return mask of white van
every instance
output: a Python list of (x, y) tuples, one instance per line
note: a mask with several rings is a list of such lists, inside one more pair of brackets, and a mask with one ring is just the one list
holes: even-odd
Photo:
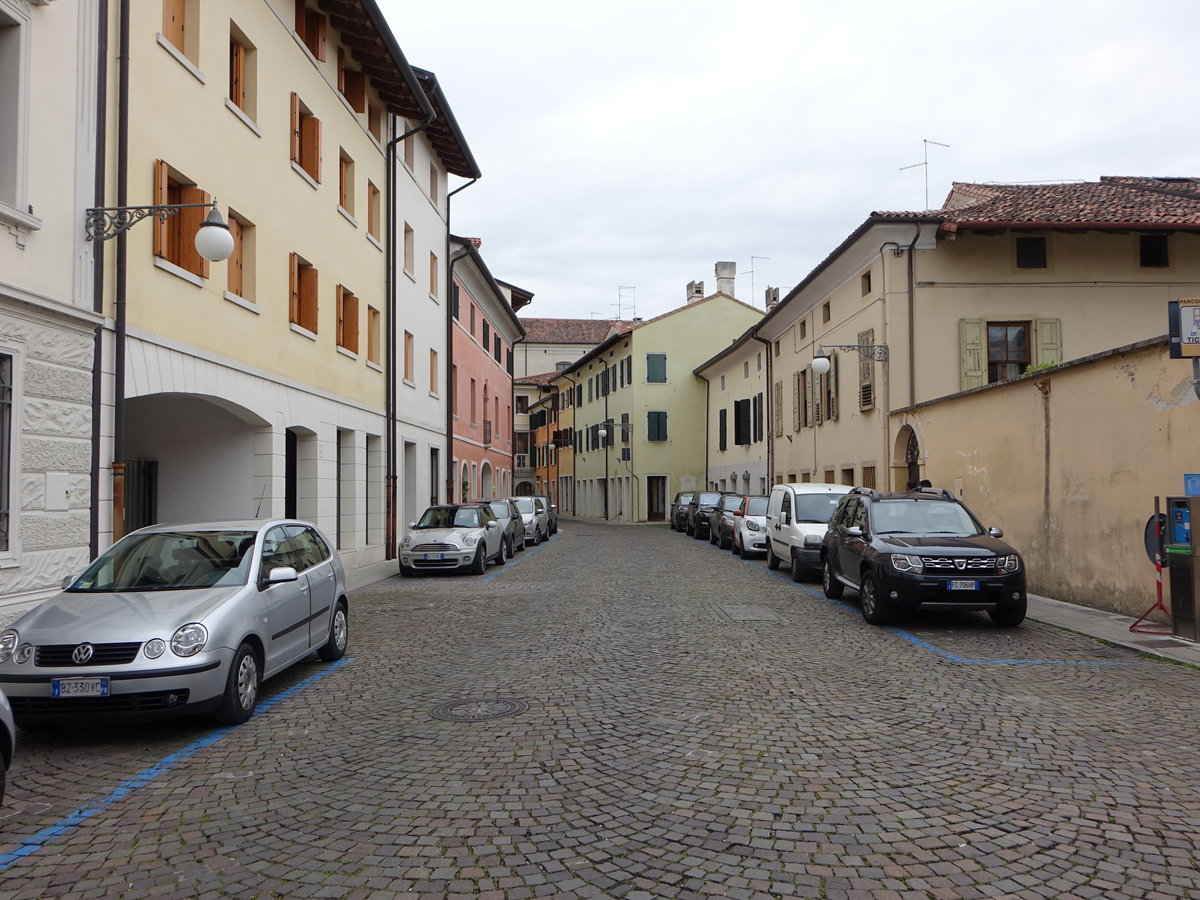
[(789, 565), (793, 580), (799, 582), (808, 579), (817, 580), (821, 573), (820, 550), (828, 522), (842, 496), (850, 491), (850, 486), (820, 483), (789, 483), (772, 486), (766, 516), (766, 527), (768, 539), (767, 556), (768, 567), (773, 570), (779, 568), (781, 563)]

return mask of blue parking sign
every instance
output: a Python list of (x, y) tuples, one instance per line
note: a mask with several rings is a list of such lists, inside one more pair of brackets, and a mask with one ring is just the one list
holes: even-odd
[(1184, 474), (1184, 494), (1187, 496), (1200, 496), (1200, 473), (1195, 473), (1191, 474)]

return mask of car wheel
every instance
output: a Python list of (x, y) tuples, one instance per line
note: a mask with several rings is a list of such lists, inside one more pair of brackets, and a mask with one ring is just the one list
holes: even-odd
[(798, 554), (793, 549), (791, 560), (791, 564), (790, 568), (792, 581), (796, 583), (801, 583), (805, 581), (806, 571)]
[(989, 615), (996, 626), (1009, 628), (1019, 626), (1027, 615), (1027, 600), (1023, 599), (1018, 603), (989, 611)]
[(333, 612), (328, 640), (317, 652), (320, 659), (327, 662), (332, 662), (344, 656), (348, 643), (348, 614), (345, 601), (338, 601)]
[(874, 579), (870, 574), (865, 574), (862, 578), (860, 589), (860, 601), (863, 618), (870, 624), (880, 626), (887, 625), (892, 619), (890, 612), (885, 606), (878, 594)]
[(504, 540), (499, 541), (499, 549), (494, 561), (497, 566), (504, 566), (507, 560), (506, 551), (506, 545)]
[(822, 572), (822, 583), (823, 591), (826, 597), (832, 599), (837, 599), (843, 596), (845, 586), (834, 577), (831, 564), (827, 558), (823, 561)]
[(767, 556), (767, 565), (770, 570), (777, 570), (781, 564), (781, 560), (774, 554), (772, 543), (768, 539)]
[(709, 531), (708, 539), (710, 544), (717, 544), (719, 535), (710, 526)]
[(253, 647), (247, 643), (243, 643), (236, 652), (229, 670), (225, 691), (220, 704), (215, 713), (215, 717), (220, 723), (232, 725), (244, 723), (253, 715), (258, 699), (260, 684), (258, 660)]
[(745, 557), (744, 551), (742, 545), (738, 543), (736, 532), (731, 537), (731, 550), (734, 555), (744, 559)]
[(474, 558), (468, 569), (468, 573), (476, 575), (482, 575), (486, 569), (485, 546), (481, 544), (478, 548)]
[(399, 567), (400, 576), (407, 578), (415, 577), (416, 573), (414, 568), (401, 564)]

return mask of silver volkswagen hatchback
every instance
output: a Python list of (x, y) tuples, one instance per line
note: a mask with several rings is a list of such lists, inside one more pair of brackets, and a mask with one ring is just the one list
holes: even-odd
[(314, 652), (327, 661), (341, 658), (348, 644), (348, 602), (343, 566), (331, 543), (314, 525), (293, 519), (152, 526), (129, 534), (98, 557), (81, 575), (65, 580), (63, 591), (17, 619), (0, 634), (0, 686), (8, 697), (18, 724), (86, 719), (135, 719), (213, 712), (219, 721), (232, 724), (246, 721), (254, 712), (262, 682)]

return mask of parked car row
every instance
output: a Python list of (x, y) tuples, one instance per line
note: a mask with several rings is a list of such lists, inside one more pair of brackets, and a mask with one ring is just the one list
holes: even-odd
[(769, 496), (708, 492), (679, 493), (672, 506), (670, 527), (709, 541), (742, 557), (764, 552), (768, 568), (775, 570), (786, 565), (794, 582), (820, 579), (826, 596), (837, 600), (848, 587), (859, 594), (863, 619), (874, 625), (887, 625), (900, 613), (922, 610), (985, 610), (998, 627), (1016, 627), (1025, 619), (1027, 604), (1024, 564), (1020, 554), (1004, 541), (1000, 528), (986, 528), (951, 492), (926, 487), (899, 493), (829, 484), (793, 483), (774, 485)]
[(483, 574), (488, 564), (504, 565), (516, 552), (524, 550), (529, 544), (538, 545), (558, 531), (557, 507), (544, 496), (530, 496), (430, 506), (419, 520), (409, 524), (410, 531), (399, 544), (398, 553), (400, 575), (411, 578), (421, 571), (465, 571), (471, 574)]

